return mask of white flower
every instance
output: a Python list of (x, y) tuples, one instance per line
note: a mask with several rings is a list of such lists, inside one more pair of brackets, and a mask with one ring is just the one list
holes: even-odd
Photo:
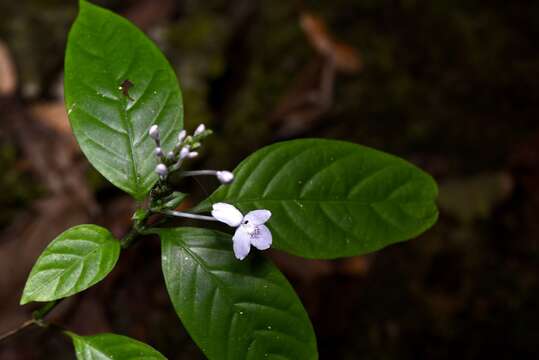
[(149, 130), (149, 134), (151, 138), (157, 141), (160, 137), (159, 129), (158, 125), (155, 125), (155, 124), (151, 126)]
[(195, 136), (199, 135), (205, 131), (206, 129), (206, 128), (204, 124), (200, 124), (196, 129), (197, 130), (195, 130), (193, 135)]
[(168, 173), (168, 169), (166, 165), (161, 163), (157, 165), (155, 169), (155, 172), (162, 178), (166, 177)]
[(182, 143), (184, 139), (185, 139), (187, 134), (186, 131), (187, 130), (184, 130), (180, 131), (180, 132), (178, 136), (178, 142), (181, 143)]
[(188, 156), (190, 151), (188, 147), (186, 146), (185, 146), (180, 150), (180, 154), (179, 158), (182, 160)]
[(222, 171), (218, 171), (217, 170), (216, 175), (219, 181), (223, 184), (228, 184), (232, 183), (234, 179), (234, 174), (229, 171), (224, 170)]
[(268, 221), (271, 216), (271, 211), (263, 209), (251, 211), (244, 216), (237, 208), (232, 205), (225, 203), (217, 203), (213, 205), (212, 216), (218, 220), (232, 227), (237, 227), (233, 239), (233, 247), (234, 253), (237, 259), (242, 260), (248, 255), (251, 245), (260, 250), (266, 250), (272, 245), (272, 236), (270, 230), (263, 224)]

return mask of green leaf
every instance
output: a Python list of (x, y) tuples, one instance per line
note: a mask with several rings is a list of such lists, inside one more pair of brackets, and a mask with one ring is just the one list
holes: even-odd
[(293, 289), (282, 274), (267, 260), (260, 256), (251, 256), (243, 261), (238, 261), (233, 255), (231, 236), (210, 230), (191, 228), (159, 229), (162, 245), (162, 266), (167, 288), (175, 309), (182, 322), (200, 348), (210, 360), (263, 359), (317, 359), (316, 339), (309, 319), (301, 303)]
[(173, 209), (177, 208), (180, 204), (187, 196), (187, 194), (176, 191), (174, 191), (174, 192), (165, 198), (159, 201), (158, 200), (158, 205), (166, 209)]
[(138, 360), (142, 359), (147, 360), (162, 360), (166, 358), (156, 350), (150, 346), (146, 344), (128, 337), (109, 333), (100, 334), (93, 336), (80, 336), (70, 332), (66, 332), (72, 339), (75, 348), (77, 360)]
[[(180, 90), (174, 71), (160, 51), (143, 33), (127, 20), (111, 12), (81, 0), (79, 14), (69, 34), (65, 62), (65, 95), (69, 118), (75, 135), (84, 153), (99, 172), (115, 185), (138, 199), (143, 199), (158, 178), (154, 170), (156, 162), (153, 152), (155, 146), (147, 132), (152, 124), (158, 124), (161, 131), (162, 146), (165, 151), (172, 149), (183, 123), (183, 108)], [(124, 95), (122, 84), (127, 80), (133, 84)]]
[(378, 250), (388, 245), (415, 237), (436, 223), (438, 213), (435, 202), (437, 195), (437, 186), (431, 176), (403, 160), (376, 150), (346, 142), (327, 140), (308, 139), (277, 143), (261, 149), (244, 160), (235, 171), (235, 180), (231, 185), (219, 187), (197, 210), (210, 210), (212, 203), (223, 202), (235, 205), (244, 213), (256, 209), (269, 209), (273, 215), (266, 225), (271, 229), (274, 240), (274, 247), (301, 256), (312, 258), (332, 258), (363, 254)]
[(120, 243), (107, 229), (94, 225), (80, 225), (69, 229), (61, 234), (50, 243), (38, 259), (32, 270), (26, 283), (20, 303), (23, 305), (32, 301), (51, 301), (73, 295), (90, 287), (103, 279), (114, 267), (118, 259), (120, 251)]

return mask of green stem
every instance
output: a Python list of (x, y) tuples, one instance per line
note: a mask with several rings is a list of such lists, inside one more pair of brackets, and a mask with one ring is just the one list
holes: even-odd
[(138, 230), (134, 227), (120, 240), (121, 246), (124, 250), (125, 249), (132, 245), (140, 234), (139, 230)]
[(39, 309), (33, 312), (33, 319), (37, 321), (41, 320), (45, 317), (57, 306), (60, 301), (61, 300), (54, 300), (56, 301), (52, 301), (48, 302)]
[[(147, 209), (141, 209), (141, 213), (137, 210), (133, 219), (134, 221), (132, 228), (129, 231), (120, 241), (122, 249), (125, 249), (129, 247), (137, 240), (140, 235), (143, 235), (145, 230), (146, 230), (147, 224), (146, 224), (149, 218), (152, 214), (152, 211)], [(138, 214), (143, 213), (140, 215)]]

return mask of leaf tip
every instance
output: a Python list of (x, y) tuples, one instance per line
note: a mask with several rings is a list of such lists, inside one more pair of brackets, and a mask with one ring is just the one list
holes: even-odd
[(28, 297), (28, 296), (23, 293), (23, 294), (20, 300), (19, 305), (21, 305), (22, 306), (27, 304), (31, 302), (33, 300)]
[(79, 335), (76, 334), (68, 330), (64, 330), (66, 331), (63, 331), (63, 335), (64, 334), (73, 340), (75, 340), (79, 338)]
[(79, 5), (79, 14), (83, 12), (83, 11), (90, 10), (93, 8), (98, 8), (100, 7), (86, 0), (80, 0), (78, 1)]

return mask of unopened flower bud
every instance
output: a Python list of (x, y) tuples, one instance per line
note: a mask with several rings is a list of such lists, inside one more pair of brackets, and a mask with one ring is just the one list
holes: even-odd
[(155, 171), (159, 176), (163, 178), (167, 176), (168, 172), (168, 169), (166, 165), (161, 163), (156, 166)]
[(155, 155), (160, 158), (164, 156), (164, 155), (163, 151), (161, 147), (156, 147), (155, 150)]
[(189, 155), (189, 148), (187, 147), (183, 147), (180, 151), (180, 160), (184, 159), (185, 158)]
[(216, 175), (219, 181), (223, 184), (229, 184), (233, 182), (234, 178), (234, 176), (232, 172), (228, 171), (217, 171)]
[(189, 159), (190, 158), (194, 158), (198, 156), (198, 152), (194, 151), (192, 152), (191, 152), (187, 155)]
[(158, 125), (152, 125), (149, 131), (149, 133), (150, 137), (156, 141), (158, 141), (160, 138), (159, 129)]
[(174, 152), (170, 151), (171, 152), (168, 152), (166, 156), (168, 160), (174, 160), (175, 157)]
[(192, 143), (190, 146), (190, 149), (193, 150), (194, 150), (200, 147), (201, 145), (201, 143), (199, 142), (194, 142), (196, 143)]
[(187, 132), (186, 134), (186, 130), (182, 130), (182, 132), (181, 130), (178, 136), (178, 141), (179, 143), (184, 142), (182, 141), (186, 138)]
[(204, 124), (200, 124), (196, 129), (193, 135), (195, 136), (199, 135), (205, 131), (206, 129), (205, 125)]

